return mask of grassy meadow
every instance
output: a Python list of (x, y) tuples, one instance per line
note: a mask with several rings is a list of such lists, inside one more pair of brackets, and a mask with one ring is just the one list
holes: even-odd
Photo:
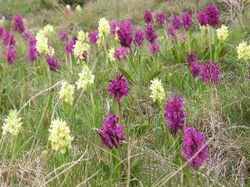
[[(4, 16), (0, 27), (13, 33), (15, 40), (15, 61), (10, 63), (3, 53), (10, 47), (10, 39), (6, 46), (0, 39), (0, 186), (153, 186), (250, 186), (250, 81), (249, 77), (250, 45), (239, 55), (239, 44), (244, 41), (249, 43), (250, 36), (249, 15), (249, 1), (202, 1), (188, 0), (184, 1), (158, 0), (98, 0), (85, 2), (77, 12), (73, 4), (70, 11), (62, 1), (48, 0), (0, 0), (0, 17)], [(132, 35), (138, 27), (144, 32), (144, 42), (139, 49), (132, 42), (124, 58), (112, 60), (110, 50), (122, 48), (119, 36), (113, 37), (108, 33), (94, 44), (85, 39), (87, 57), (82, 55), (78, 58), (74, 52), (68, 54), (65, 50), (65, 42), (60, 40), (58, 33), (63, 30), (67, 33), (69, 42), (75, 35), (79, 40), (79, 32), (100, 31), (99, 20), (104, 17), (109, 21), (115, 18), (118, 23), (123, 20), (128, 20), (133, 24)], [(198, 153), (188, 160), (183, 157), (184, 130), (178, 130), (176, 134), (171, 132), (165, 112), (166, 100), (176, 96), (181, 96), (183, 103), (183, 110), (185, 114), (184, 123), (185, 128), (194, 127), (198, 132), (203, 134), (206, 140), (204, 144), (208, 149), (208, 159), (194, 169), (190, 164), (191, 160), (203, 150), (199, 146)], [(12, 20), (15, 15), (21, 15), (24, 20), (25, 30), (33, 37), (37, 39), (38, 34), (48, 23), (54, 30), (40, 41), (48, 40), (48, 54), (37, 53), (37, 58), (31, 63), (27, 58), (30, 43), (18, 32), (14, 31)], [(113, 142), (114, 147), (102, 146), (102, 139), (98, 133), (104, 126), (104, 120), (110, 112), (116, 115), (124, 137), (124, 141)], [(160, 27), (155, 21), (151, 22), (157, 36), (155, 40), (160, 48), (151, 55), (145, 32), (144, 14), (145, 10), (150, 10), (154, 17), (159, 10), (167, 15), (166, 22)], [(205, 83), (201, 73), (194, 78), (190, 70), (191, 66), (185, 58), (193, 52), (201, 69), (210, 61), (216, 63), (219, 73), (219, 81)], [(60, 151), (55, 150), (51, 142), (51, 132), (52, 122), (57, 118), (67, 123), (72, 141)], [(219, 23), (214, 26), (201, 26), (196, 17), (197, 12), (206, 8), (208, 3), (212, 3), (217, 7), (219, 14)], [(176, 34), (171, 38), (168, 32), (173, 16), (181, 14), (188, 10), (192, 19), (192, 25), (189, 29), (175, 28)], [(119, 101), (109, 93), (110, 80), (115, 80), (117, 75), (122, 75), (128, 86), (128, 93)], [(4, 125), (12, 124), (6, 120), (13, 109), (21, 120), (21, 126), (16, 134), (4, 129)], [(73, 102), (68, 102), (59, 94), (64, 80), (74, 87)], [(164, 98), (153, 100), (151, 85), (156, 78), (160, 80), (165, 93)], [(79, 75), (87, 72), (85, 66), (94, 75), (94, 82), (84, 88), (78, 88)], [(227, 25), (228, 35), (225, 40), (219, 40), (217, 32), (221, 25)], [(58, 65), (48, 63), (46, 55), (53, 56)], [(203, 71), (210, 76), (214, 73)], [(13, 126), (19, 120), (13, 120)], [(119, 25), (116, 30), (119, 34)]]

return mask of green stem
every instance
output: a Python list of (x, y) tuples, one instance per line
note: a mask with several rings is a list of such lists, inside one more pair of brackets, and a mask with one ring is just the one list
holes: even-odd
[(73, 68), (72, 61), (72, 57), (70, 53), (69, 58), (70, 63), (69, 61), (70, 65), (70, 70), (72, 74), (73, 72)]
[[(93, 88), (91, 86), (90, 93), (91, 101), (92, 109), (96, 108), (95, 107), (95, 104), (93, 94)], [(94, 112), (94, 111), (93, 110), (93, 112)]]
[(16, 147), (17, 137), (12, 137), (11, 144), (11, 148), (12, 152), (11, 155), (12, 159), (10, 160), (13, 160), (15, 155), (15, 151)]
[(124, 161), (123, 163), (120, 155), (118, 149), (112, 149), (112, 154), (109, 156), (111, 156), (110, 158), (112, 161), (113, 166), (111, 170), (111, 173), (109, 174), (113, 175), (109, 177), (116, 178), (118, 180), (120, 179), (121, 175), (121, 170), (125, 170), (126, 169), (122, 167), (125, 167)]
[[(17, 138), (16, 136), (12, 137), (11, 138), (11, 158), (10, 163), (9, 164), (11, 168), (12, 166), (12, 165), (15, 155), (16, 144)], [(7, 184), (9, 182), (10, 174), (11, 170), (8, 171), (7, 180), (6, 178)]]
[(212, 39), (211, 36), (211, 29), (209, 26), (208, 31), (208, 38), (209, 46), (210, 60), (213, 60), (212, 48), (211, 39)]
[(90, 95), (91, 103), (92, 112), (93, 116), (92, 114), (93, 125), (95, 126), (95, 120), (96, 112), (96, 108), (94, 99), (93, 94), (93, 89), (91, 85), (90, 91)]
[(59, 166), (63, 165), (65, 162), (65, 153), (58, 152), (60, 153), (56, 153), (56, 158), (59, 164)]
[(122, 109), (120, 101), (117, 101), (118, 107), (118, 114), (120, 123), (124, 126), (125, 126), (125, 125), (122, 119), (123, 119), (122, 113)]
[(72, 110), (72, 114), (74, 112), (76, 107), (80, 100), (80, 99), (82, 96), (84, 92), (84, 90), (83, 88), (75, 103)]
[(143, 71), (144, 73), (143, 68), (143, 64), (141, 59), (141, 55), (139, 49), (138, 50), (138, 58), (139, 64), (139, 68), (140, 72), (139, 70), (140, 74), (140, 80), (141, 80), (143, 76)]
[(190, 54), (192, 50), (191, 42), (192, 36), (192, 34), (189, 28), (188, 33), (188, 46), (189, 54)]
[(156, 54), (155, 58), (156, 68), (157, 66), (157, 71), (161, 70), (160, 69), (160, 63), (158, 61), (158, 54)]
[(49, 89), (48, 94), (48, 95), (45, 107), (44, 108), (42, 114), (36, 127), (36, 133), (35, 131), (33, 142), (31, 147), (34, 147), (36, 140), (36, 138), (38, 134), (40, 127), (42, 124), (42, 122), (44, 118), (47, 111), (47, 109), (49, 105), (51, 97), (51, 92)]

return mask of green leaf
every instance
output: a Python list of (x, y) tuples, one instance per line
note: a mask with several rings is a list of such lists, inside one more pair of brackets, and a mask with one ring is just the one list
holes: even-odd
[(142, 164), (143, 163), (143, 159), (139, 158), (137, 158), (133, 160), (131, 166), (131, 170), (134, 174), (135, 173), (139, 172), (139, 168)]
[(128, 72), (124, 69), (120, 67), (118, 67), (119, 71), (124, 75), (128, 82), (132, 85), (136, 82), (135, 81), (130, 73)]
[(156, 70), (158, 71), (153, 71), (151, 75), (148, 77), (151, 78), (147, 81), (150, 81), (154, 79), (156, 77), (161, 73), (161, 70)]
[(134, 134), (137, 134), (135, 135), (140, 136), (144, 134), (150, 126), (148, 121), (143, 122), (145, 123), (140, 124), (136, 124), (132, 126), (131, 127), (130, 131)]

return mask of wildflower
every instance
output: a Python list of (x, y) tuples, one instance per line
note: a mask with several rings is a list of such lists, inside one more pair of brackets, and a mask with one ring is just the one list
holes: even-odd
[(48, 46), (48, 55), (53, 56), (54, 56), (55, 51), (53, 47), (52, 46)]
[(98, 33), (95, 31), (90, 31), (88, 34), (89, 39), (91, 44), (96, 44), (96, 43), (98, 40)]
[(69, 12), (71, 10), (71, 6), (67, 4), (66, 7), (66, 8)]
[(81, 12), (82, 9), (80, 5), (77, 5), (75, 9), (77, 12)]
[(70, 85), (68, 82), (64, 81), (63, 80), (59, 93), (59, 98), (64, 100), (65, 102), (70, 104), (71, 105), (73, 104), (74, 96), (73, 98), (74, 93), (74, 89), (75, 89), (74, 85)]
[(159, 101), (160, 102), (165, 98), (165, 94), (163, 85), (162, 84), (161, 80), (157, 79), (159, 78), (154, 78), (156, 79), (150, 81), (151, 83), (151, 84), (149, 88), (151, 90), (151, 94), (150, 96), (153, 100), (153, 102)]
[(149, 44), (148, 48), (149, 52), (150, 55), (153, 56), (160, 52), (160, 49), (158, 44), (157, 41), (153, 41), (155, 42)]
[(119, 24), (119, 28), (117, 32), (117, 33), (119, 40), (120, 43), (122, 47), (126, 47), (130, 48), (130, 47), (132, 40), (132, 31), (133, 27), (130, 21), (124, 20), (126, 21), (121, 21), (120, 26)]
[(182, 33), (178, 33), (177, 38), (177, 40), (181, 42), (185, 42), (187, 39), (187, 33), (185, 32), (180, 32)]
[(178, 33), (177, 38), (178, 41), (183, 42), (187, 41), (187, 33), (185, 32), (180, 32), (182, 33)]
[(227, 39), (228, 35), (228, 27), (224, 25), (223, 25), (218, 29), (216, 30), (217, 36), (220, 41), (225, 41)]
[(16, 42), (15, 38), (12, 32), (5, 29), (4, 30), (2, 34), (2, 41), (5, 46), (14, 46)]
[(167, 34), (169, 38), (173, 38), (175, 35), (175, 31), (176, 31), (172, 25), (170, 25), (167, 29)]
[(196, 17), (198, 21), (201, 26), (205, 26), (208, 25), (208, 16), (206, 12), (204, 11), (199, 11), (196, 16)]
[(18, 15), (14, 17), (13, 22), (13, 27), (14, 31), (21, 33), (23, 33), (25, 30), (23, 19), (23, 17), (19, 15)]
[(186, 58), (186, 62), (189, 64), (189, 68), (191, 73), (194, 79), (195, 78), (198, 76), (199, 76), (200, 72), (200, 67), (197, 61), (196, 56), (194, 53), (190, 53)]
[(143, 31), (139, 28), (137, 29), (136, 30), (134, 34), (133, 41), (133, 42), (136, 47), (139, 48), (141, 47), (144, 41), (144, 35)]
[(111, 80), (109, 83), (108, 90), (110, 98), (114, 96), (115, 100), (116, 99), (119, 103), (120, 101), (121, 100), (123, 96), (127, 96), (128, 94), (128, 85), (126, 79), (123, 78), (123, 75), (117, 75), (115, 79), (116, 80)]
[(115, 61), (115, 50), (116, 49), (113, 48), (109, 49), (108, 56), (110, 61), (113, 62)]
[(28, 41), (31, 36), (30, 33), (26, 32), (28, 31), (23, 31), (25, 32), (22, 32), (22, 35), (23, 39)]
[[(206, 142), (206, 139), (204, 134), (200, 133), (198, 133), (196, 129), (192, 127), (188, 128), (184, 128), (184, 131), (182, 139), (182, 153), (183, 157), (189, 164), (193, 169), (198, 169), (204, 162), (208, 160), (208, 148), (209, 147), (205, 146)], [(193, 156), (197, 154), (197, 156)]]
[[(84, 51), (82, 57), (83, 61), (87, 62), (86, 61), (88, 60), (88, 56), (89, 58), (88, 52)], [(77, 63), (80, 63), (80, 61), (77, 61)]]
[(150, 43), (152, 43), (156, 40), (157, 36), (157, 35), (152, 25), (147, 24), (146, 26), (145, 24), (145, 28), (144, 28), (147, 41)]
[(169, 129), (170, 129), (171, 133), (175, 135), (176, 134), (178, 130), (182, 130), (184, 126), (184, 124), (185, 114), (183, 108), (183, 103), (182, 98), (178, 96), (174, 96), (173, 98), (166, 99), (164, 109), (165, 113), (164, 114), (166, 120), (166, 124)]
[(67, 10), (70, 10), (71, 9), (70, 5), (67, 5), (65, 6)]
[(51, 52), (49, 48), (48, 41), (48, 37), (49, 37), (52, 32), (53, 34), (54, 29), (53, 26), (49, 25), (46, 25), (43, 29), (38, 32), (36, 36), (36, 48), (39, 53), (43, 55), (47, 55)]
[(144, 19), (145, 23), (151, 23), (149, 22), (153, 21), (153, 17), (151, 12), (148, 10), (147, 9), (144, 13)]
[(54, 56), (55, 51), (53, 47), (52, 46), (48, 46), (47, 55)]
[(205, 10), (208, 17), (208, 24), (211, 26), (216, 26), (219, 22), (219, 13), (217, 7), (211, 4), (209, 4), (208, 6), (207, 4), (206, 10)]
[(74, 48), (73, 50), (75, 57), (81, 60), (84, 60), (85, 58), (86, 53), (88, 53), (90, 49), (90, 46), (88, 42), (89, 41), (88, 34), (83, 32), (84, 31), (79, 31), (77, 36), (77, 40), (75, 44), (74, 43)]
[(18, 116), (18, 112), (15, 110), (11, 110), (8, 115), (6, 119), (5, 119), (2, 127), (3, 131), (3, 136), (7, 134), (8, 133), (12, 136), (17, 136), (20, 131), (22, 124), (22, 118), (19, 118)]
[(37, 35), (36, 38), (36, 42), (37, 40), (36, 44), (36, 48), (37, 50), (40, 54), (44, 54), (45, 55), (49, 53), (48, 46), (48, 38), (46, 38), (43, 36)]
[(197, 60), (196, 55), (194, 53), (190, 53), (186, 58), (186, 62), (189, 64), (191, 64), (191, 62), (196, 62)]
[(68, 35), (64, 30), (60, 30), (62, 31), (59, 31), (58, 35), (59, 35), (60, 40), (65, 42), (66, 41), (68, 40)]
[(68, 55), (72, 53), (74, 48), (75, 42), (76, 44), (77, 39), (78, 38), (74, 37), (69, 41), (64, 43), (65, 50)]
[(115, 37), (116, 36), (116, 32), (118, 28), (117, 27), (117, 21), (118, 20), (114, 19), (109, 22), (110, 29), (110, 33), (109, 31), (110, 36)]
[(190, 12), (184, 12), (182, 15), (182, 24), (185, 29), (186, 30), (187, 30), (192, 27), (192, 19), (189, 13)]
[(81, 30), (81, 31), (78, 32), (77, 36), (77, 40), (81, 42), (88, 42), (89, 40), (88, 33), (86, 33)]
[(163, 26), (165, 24), (166, 20), (166, 15), (165, 14), (161, 12), (157, 12), (156, 14), (156, 18), (154, 19), (156, 19), (156, 23), (160, 26)]
[(75, 57), (81, 60), (85, 60), (84, 55), (85, 52), (89, 52), (90, 48), (90, 45), (88, 43), (79, 41), (80, 40), (77, 40), (74, 46), (73, 52), (75, 56)]
[(2, 28), (0, 24), (0, 37), (2, 38), (4, 32), (4, 28), (3, 27)]
[(42, 33), (45, 37), (49, 37), (54, 31), (54, 30), (53, 26), (48, 24), (49, 25), (47, 25), (43, 28)]
[(62, 119), (56, 119), (51, 122), (51, 125), (49, 131), (49, 141), (51, 142), (52, 150), (58, 151), (63, 154), (63, 152), (64, 154), (69, 147), (70, 149), (71, 143), (73, 141), (73, 137), (71, 136), (70, 135), (70, 131), (69, 127), (68, 127), (66, 122), (61, 120)]
[(101, 18), (98, 23), (99, 23), (98, 30), (99, 34), (99, 38), (103, 38), (104, 37), (109, 33), (110, 29), (109, 23), (105, 18)]
[(247, 44), (247, 42), (241, 42), (237, 48), (238, 59), (249, 60), (250, 58), (250, 45)]
[(16, 54), (14, 46), (8, 46), (6, 50), (7, 51), (3, 51), (2, 55), (4, 59), (6, 59), (7, 60), (9, 65), (13, 64), (16, 58)]
[(109, 147), (110, 149), (115, 148), (117, 148), (120, 142), (125, 140), (123, 133), (123, 127), (117, 124), (119, 120), (119, 118), (113, 114), (111, 113), (109, 113), (104, 120), (102, 126), (102, 130), (98, 130), (97, 132), (101, 138), (102, 139), (102, 143), (101, 146), (105, 147)]
[(195, 61), (191, 61), (190, 66), (190, 71), (192, 75), (193, 78), (195, 78), (199, 76), (200, 74), (200, 68), (199, 64)]
[(77, 82), (76, 81), (77, 89), (81, 89), (86, 90), (88, 86), (92, 85), (94, 83), (94, 79), (95, 77), (92, 73), (91, 71), (86, 64), (83, 64), (82, 68), (82, 72), (78, 74), (79, 76), (79, 78)]
[(179, 16), (173, 16), (171, 26), (172, 24), (173, 29), (178, 30), (180, 27), (181, 29), (182, 24), (181, 17)]
[(28, 52), (27, 59), (32, 62), (33, 60), (34, 62), (37, 58), (37, 54), (38, 56), (36, 46), (36, 39), (32, 37), (30, 37), (28, 41)]
[(201, 68), (200, 73), (200, 77), (201, 79), (206, 85), (211, 84), (217, 84), (219, 81), (219, 71), (217, 66), (216, 63), (214, 63), (210, 61), (208, 63), (204, 64), (205, 65)]
[(120, 48), (115, 49), (114, 54), (114, 56), (116, 60), (120, 60), (126, 58), (126, 57), (129, 53), (130, 52), (129, 48), (122, 47)]
[(45, 58), (49, 66), (51, 71), (57, 71), (58, 67), (58, 62), (54, 59), (51, 57), (53, 56), (47, 55)]

